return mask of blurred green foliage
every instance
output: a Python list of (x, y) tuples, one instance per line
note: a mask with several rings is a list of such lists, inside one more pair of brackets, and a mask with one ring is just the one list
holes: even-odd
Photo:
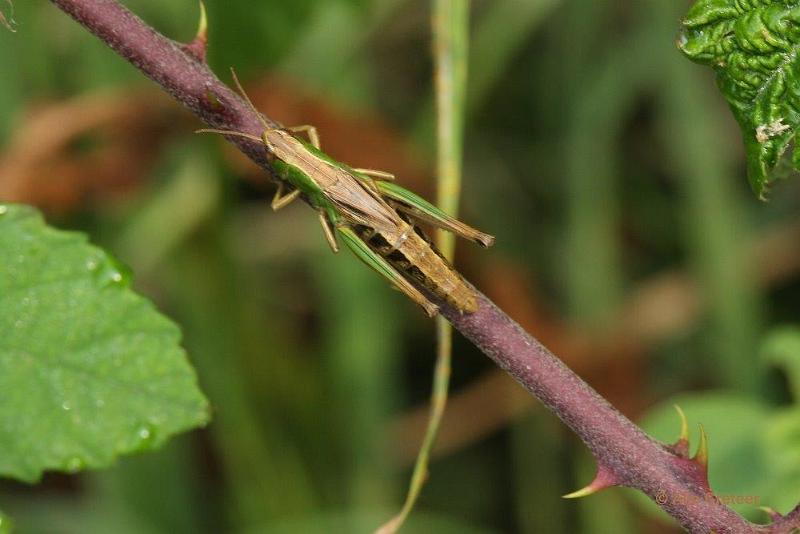
[[(684, 5), (672, 1), (474, 0), (462, 209), (463, 219), (498, 236), (489, 253), (460, 246), (459, 266), (481, 287), (513, 289), (500, 304), (523, 321), (534, 306), (599, 339), (616, 324), (615, 317), (640, 284), (669, 269), (682, 269), (694, 277), (693, 289), (707, 304), (688, 328), (652, 343), (612, 372), (591, 375), (592, 383), (633, 417), (681, 392), (721, 390), (746, 406), (739, 414), (722, 401), (680, 400), (690, 417), (710, 430), (712, 483), (745, 495), (756, 493), (777, 509), (799, 500), (796, 470), (766, 467), (758, 480), (738, 478), (743, 462), (755, 466), (767, 450), (796, 462), (794, 375), (764, 365), (757, 356), (766, 324), (799, 322), (800, 277), (793, 271), (766, 284), (749, 244), (771, 229), (796, 223), (800, 198), (798, 180), (776, 184), (769, 205), (756, 201), (747, 187), (740, 134), (708, 71), (685, 60), (673, 45)], [(14, 518), (19, 532), (367, 532), (395, 512), (405, 488), (410, 463), (397, 460), (391, 418), (427, 400), (434, 352), (433, 323), (349, 256), (331, 256), (310, 211), (302, 205), (267, 214), (271, 189), (243, 180), (214, 139), (191, 136), (196, 125), (186, 118), (149, 131), (159, 146), (142, 182), (112, 194), (89, 194), (67, 209), (52, 209), (49, 219), (60, 226), (84, 230), (134, 268), (137, 287), (183, 328), (185, 345), (211, 403), (214, 423), (205, 430), (172, 441), (163, 451), (122, 460), (114, 468), (73, 477), (51, 476), (34, 488), (6, 482), (0, 484), (0, 509)], [(251, 82), (267, 76), (323, 103), (330, 112), (380, 121), (407, 144), (407, 160), (431, 174), (433, 117), (428, 2), (420, 0), (208, 1), (211, 67), (224, 78), (230, 65)], [(500, 430), (433, 461), (431, 478), (406, 532), (664, 532), (622, 489), (572, 503), (557, 498), (587, 482), (593, 470), (582, 446), (549, 415), (539, 411), (503, 423)], [(16, 1), (17, 33), (0, 32), (0, 162), (35, 110), (76, 97), (153, 90), (152, 83), (48, 3)], [(180, 0), (130, 0), (125, 4), (169, 37), (188, 41), (197, 25), (197, 4)], [(454, 392), (493, 368), (491, 363), (457, 337), (454, 352)], [(662, 440), (677, 436), (678, 419), (658, 408), (648, 419)], [(114, 142), (108, 135), (73, 146), (77, 152)], [(357, 149), (365, 161), (382, 147), (367, 143)], [(321, 129), (323, 147), (343, 132)], [(767, 258), (780, 271), (792, 258)], [(658, 310), (657, 317), (681, 312), (677, 305)], [(546, 334), (540, 322), (527, 323), (534, 335)], [(48, 184), (68, 179), (67, 173), (47, 175)], [(788, 370), (795, 356), (778, 360)], [(429, 194), (433, 182), (414, 187)], [(453, 422), (468, 427), (473, 417)]]

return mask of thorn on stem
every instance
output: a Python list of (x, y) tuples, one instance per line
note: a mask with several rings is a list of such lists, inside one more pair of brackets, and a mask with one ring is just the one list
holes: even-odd
[(202, 0), (199, 1), (200, 13), (200, 17), (196, 34), (193, 40), (188, 43), (181, 45), (181, 49), (188, 54), (199, 61), (205, 63), (208, 40), (208, 20), (205, 6)]
[(698, 485), (708, 492), (711, 493), (710, 484), (708, 477), (708, 459), (709, 455), (707, 435), (703, 426), (699, 424), (700, 436), (700, 440), (694, 456), (690, 458), (689, 453), (690, 444), (688, 422), (685, 414), (679, 406), (673, 405), (681, 420), (681, 428), (679, 438), (674, 444), (665, 446), (667, 450), (676, 456), (676, 465), (680, 467)]
[(685, 470), (687, 476), (696, 484), (706, 492), (711, 493), (710, 483), (708, 477), (708, 439), (703, 426), (699, 424), (700, 432), (700, 440), (695, 455), (691, 458), (682, 457), (676, 458), (676, 462)]
[(700, 442), (694, 457), (693, 456), (692, 460), (699, 465), (706, 473), (708, 468), (708, 442), (706, 433), (703, 426), (699, 424), (700, 434)]
[(673, 453), (682, 458), (689, 458), (689, 430), (687, 417), (681, 408), (676, 404), (674, 407), (678, 414), (681, 422), (681, 426), (679, 438), (674, 444), (669, 447)]
[(588, 496), (594, 494), (607, 488), (619, 485), (619, 481), (617, 480), (616, 476), (603, 466), (599, 466), (596, 476), (591, 483), (583, 488), (571, 493), (564, 495), (563, 498), (568, 499), (574, 499)]
[(207, 18), (207, 14), (205, 6), (202, 0), (199, 1), (200, 14), (200, 18), (197, 31), (195, 36), (201, 36), (205, 38), (207, 37), (207, 31), (208, 27)]
[(758, 508), (766, 513), (773, 522), (780, 520), (783, 516), (771, 507), (765, 506), (759, 506)]

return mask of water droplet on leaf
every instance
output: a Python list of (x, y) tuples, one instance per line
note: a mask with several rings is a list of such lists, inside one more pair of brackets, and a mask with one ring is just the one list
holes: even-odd
[(151, 448), (154, 444), (155, 436), (155, 430), (153, 426), (148, 424), (144, 424), (137, 429), (136, 434), (140, 441), (139, 446), (143, 449)]
[(129, 269), (111, 256), (99, 259), (93, 258), (88, 260), (86, 265), (89, 270), (93, 272), (102, 285), (111, 285), (123, 287), (129, 287), (131, 279), (131, 274)]

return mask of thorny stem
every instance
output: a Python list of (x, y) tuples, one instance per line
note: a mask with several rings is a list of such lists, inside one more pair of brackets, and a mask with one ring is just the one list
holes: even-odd
[[(638, 489), (647, 495), (689, 531), (695, 533), (758, 533), (787, 534), (800, 526), (800, 505), (768, 526), (753, 525), (716, 500), (708, 498), (704, 489), (664, 446), (646, 435), (484, 296), (480, 294), (478, 312), (463, 315), (439, 302), (443, 314), (451, 324), (549, 408), (587, 444), (602, 470), (618, 484)], [(162, 36), (114, 0), (50, 0), (185, 105), (212, 128), (231, 129), (259, 135), (262, 127), (257, 116), (228, 87), (221, 83), (194, 51)], [(229, 139), (254, 161), (271, 173), (263, 148), (258, 143), (242, 138)]]

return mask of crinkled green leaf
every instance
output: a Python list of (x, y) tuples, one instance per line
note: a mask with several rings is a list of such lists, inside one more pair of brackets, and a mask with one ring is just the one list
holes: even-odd
[(768, 364), (778, 366), (785, 371), (795, 399), (800, 402), (800, 328), (794, 327), (784, 327), (773, 330), (766, 339), (762, 348), (762, 356)]
[[(774, 171), (782, 156), (792, 142), (797, 140), (800, 117), (800, 60), (797, 55), (800, 44), (800, 2), (785, 0), (698, 0), (691, 8), (683, 22), (684, 29), (678, 40), (678, 46), (691, 60), (711, 66), (715, 69), (719, 86), (730, 106), (742, 130), (748, 159), (748, 177), (754, 191), (763, 199), (774, 176)], [(796, 150), (791, 161), (795, 169), (800, 168), (800, 155)]]
[(128, 287), (128, 276), (107, 253), (87, 243), (84, 235), (48, 228), (38, 213), (30, 207), (0, 204), (0, 417), (0, 474), (34, 482), (47, 469), (73, 472), (83, 468), (106, 466), (118, 455), (157, 447), (173, 434), (205, 423), (208, 417), (207, 402), (197, 386), (196, 377), (179, 345), (180, 333), (177, 327)]

